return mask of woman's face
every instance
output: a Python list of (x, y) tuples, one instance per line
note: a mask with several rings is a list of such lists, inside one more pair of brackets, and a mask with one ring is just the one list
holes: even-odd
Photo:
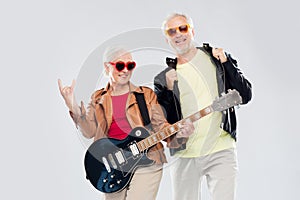
[(111, 82), (111, 84), (123, 85), (128, 84), (128, 83), (130, 80), (133, 70), (134, 69), (129, 70), (127, 69), (129, 68), (125, 67), (121, 71), (117, 70), (116, 65), (119, 62), (124, 62), (126, 66), (128, 62), (133, 62), (132, 57), (130, 53), (125, 53), (109, 63), (108, 65), (111, 65), (106, 69), (108, 70), (109, 78)]

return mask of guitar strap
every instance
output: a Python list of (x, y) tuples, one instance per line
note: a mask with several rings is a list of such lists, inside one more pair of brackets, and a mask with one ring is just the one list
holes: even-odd
[(152, 130), (152, 127), (148, 111), (144, 96), (144, 94), (142, 93), (134, 92), (134, 94), (136, 98), (138, 105), (143, 121), (144, 126), (148, 129), (151, 130)]

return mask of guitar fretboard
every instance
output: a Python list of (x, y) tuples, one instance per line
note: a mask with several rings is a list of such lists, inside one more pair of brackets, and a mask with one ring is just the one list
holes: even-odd
[(207, 107), (193, 114), (188, 117), (173, 124), (153, 134), (137, 143), (137, 145), (140, 151), (143, 151), (147, 149), (161, 141), (171, 136), (176, 133), (180, 130), (180, 128), (185, 121), (189, 121), (193, 122), (198, 120), (203, 117), (213, 112), (213, 110), (210, 105)]

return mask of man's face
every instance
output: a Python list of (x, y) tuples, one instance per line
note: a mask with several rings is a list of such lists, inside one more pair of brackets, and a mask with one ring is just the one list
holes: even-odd
[(183, 29), (183, 31), (179, 31), (181, 30), (177, 27), (184, 27), (184, 25), (188, 25), (188, 23), (186, 19), (185, 18), (181, 16), (177, 16), (168, 21), (166, 25), (166, 31), (170, 29), (176, 29), (176, 33), (173, 34), (175, 35), (168, 35), (170, 34), (166, 33), (166, 38), (170, 46), (179, 54), (184, 54), (188, 52), (193, 46), (193, 39), (194, 33), (192, 27), (190, 27), (188, 26), (188, 30), (186, 33)]
[[(128, 83), (130, 80), (133, 70), (128, 70), (128, 68), (126, 67), (122, 70), (120, 71), (116, 69), (115, 65), (111, 65), (107, 70), (109, 70), (109, 77), (113, 84), (114, 83), (120, 85), (128, 84)], [(119, 62), (123, 62), (126, 64), (129, 62), (133, 62), (132, 57), (130, 53), (126, 53), (113, 60), (112, 63), (115, 64)]]

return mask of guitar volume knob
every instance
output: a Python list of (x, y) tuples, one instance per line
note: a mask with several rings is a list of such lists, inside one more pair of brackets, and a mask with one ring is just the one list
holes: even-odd
[(135, 135), (139, 137), (139, 135), (140, 137), (142, 133), (141, 130), (137, 130), (135, 133)]

